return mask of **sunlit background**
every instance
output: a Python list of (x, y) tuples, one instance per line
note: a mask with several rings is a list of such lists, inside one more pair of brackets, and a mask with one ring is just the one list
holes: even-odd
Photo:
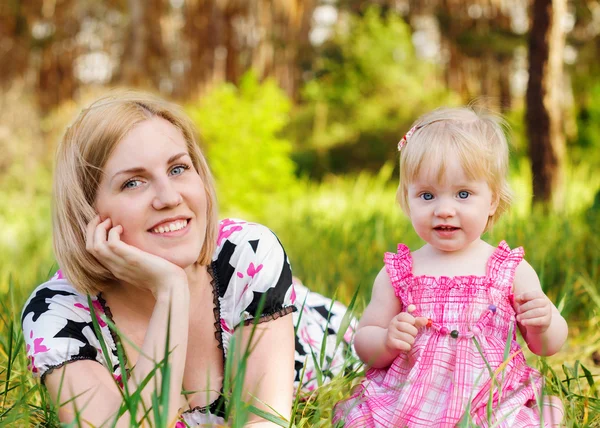
[[(13, 369), (13, 379), (4, 378), (0, 421), (48, 420), (37, 410), (40, 392), (25, 396), (30, 387), (19, 337), (19, 311), (29, 292), (55, 269), (51, 241), (51, 189), (54, 151), (66, 127), (87, 104), (111, 90), (129, 88), (148, 90), (183, 105), (198, 127), (201, 143), (216, 178), (221, 214), (263, 222), (277, 233), (287, 250), (295, 273), (307, 286), (348, 303), (358, 288), (358, 310), (364, 306), (385, 251), (394, 251), (397, 241), (416, 248), (420, 243), (395, 201), (397, 142), (420, 114), (440, 106), (475, 103), (505, 116), (512, 146), (510, 178), (517, 198), (511, 212), (485, 237), (491, 244), (505, 238), (511, 246), (524, 246), (527, 260), (537, 269), (545, 289), (569, 320), (571, 337), (560, 354), (548, 360), (561, 376), (547, 375), (555, 389), (567, 388), (569, 426), (595, 426), (600, 408), (594, 384), (598, 370), (591, 355), (598, 349), (600, 254), (600, 173), (600, 0), (104, 0), (3, 0), (0, 4), (0, 272), (1, 379)], [(567, 379), (579, 377), (579, 361), (591, 371), (576, 394)]]

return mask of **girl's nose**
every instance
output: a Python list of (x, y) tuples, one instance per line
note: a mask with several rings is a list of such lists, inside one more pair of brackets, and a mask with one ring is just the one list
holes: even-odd
[(152, 203), (153, 208), (159, 210), (167, 208), (175, 207), (182, 203), (183, 199), (182, 196), (175, 186), (169, 181), (165, 183), (161, 183), (156, 186), (157, 191), (153, 200)]
[(453, 205), (450, 201), (440, 201), (437, 205), (434, 212), (434, 215), (441, 218), (447, 218), (452, 217), (456, 215), (456, 211)]

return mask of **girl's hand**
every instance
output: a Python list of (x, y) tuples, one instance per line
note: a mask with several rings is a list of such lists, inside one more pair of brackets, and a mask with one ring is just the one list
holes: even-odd
[(553, 305), (541, 289), (539, 290), (529, 291), (515, 296), (514, 303), (514, 308), (517, 314), (516, 318), (518, 322), (530, 332), (536, 334), (544, 333), (550, 326), (552, 319), (552, 311)]
[(187, 281), (186, 273), (182, 268), (160, 257), (153, 255), (121, 241), (120, 237), (123, 232), (123, 227), (119, 225), (113, 227), (110, 217), (101, 222), (98, 215), (87, 226), (86, 235), (86, 250), (90, 253), (119, 280), (151, 291), (155, 296), (169, 290), (170, 285), (178, 281)]
[(413, 305), (409, 305), (407, 312), (402, 312), (394, 317), (390, 322), (387, 330), (386, 345), (387, 348), (392, 351), (402, 351), (407, 352), (411, 350), (418, 332), (418, 328), (425, 326), (427, 323), (427, 318), (421, 317), (414, 317), (409, 313), (415, 310)]

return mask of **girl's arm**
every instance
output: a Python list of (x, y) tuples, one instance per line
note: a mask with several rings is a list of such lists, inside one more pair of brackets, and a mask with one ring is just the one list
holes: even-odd
[(375, 279), (371, 299), (360, 320), (354, 339), (354, 345), (357, 353), (363, 362), (370, 366), (377, 368), (384, 368), (390, 365), (400, 352), (406, 352), (411, 349), (419, 327), (425, 325), (427, 320), (421, 317), (415, 318), (407, 312), (402, 312), (402, 305), (400, 299), (395, 295), (394, 288), (384, 267)]
[[(242, 327), (236, 331), (237, 337), (241, 337), (241, 346), (237, 346), (234, 352), (233, 375), (234, 383), (237, 372), (240, 366), (240, 358), (247, 348), (250, 353), (246, 361), (246, 371), (243, 383), (243, 393), (242, 400), (266, 412), (280, 416), (289, 421), (291, 414), (293, 395), (294, 369), (294, 332), (293, 319), (291, 315), (286, 315), (274, 320)], [(251, 413), (247, 425), (254, 427), (273, 427), (278, 425), (267, 421), (260, 417)]]
[(523, 260), (516, 269), (514, 284), (514, 306), (517, 316), (517, 321), (521, 332), (530, 350), (539, 356), (549, 356), (558, 352), (566, 340), (568, 332), (568, 325), (556, 307), (548, 298), (542, 290), (538, 276), (530, 264)]
[[(167, 412), (169, 422), (174, 422), (178, 415), (178, 410), (181, 404), (181, 388), (187, 347), (189, 295), (187, 280), (179, 281), (172, 280), (169, 287), (172, 292), (157, 295), (157, 302), (150, 320), (138, 361), (128, 380), (129, 391), (133, 393), (139, 384), (154, 368), (156, 363), (163, 359), (166, 343), (168, 314), (171, 313), (169, 346), (172, 351), (169, 357), (170, 373), (168, 409), (161, 409)], [(45, 383), (51, 397), (59, 408), (59, 420), (69, 423), (76, 420), (76, 411), (83, 426), (113, 426), (110, 422), (114, 420), (123, 401), (119, 388), (106, 368), (95, 361), (82, 360), (72, 362), (46, 375)], [(137, 420), (140, 420), (146, 409), (152, 408), (152, 396), (161, 385), (161, 374), (158, 371), (142, 391), (141, 400), (137, 409)], [(117, 421), (116, 427), (131, 427), (129, 411)], [(151, 411), (149, 420), (153, 420)]]

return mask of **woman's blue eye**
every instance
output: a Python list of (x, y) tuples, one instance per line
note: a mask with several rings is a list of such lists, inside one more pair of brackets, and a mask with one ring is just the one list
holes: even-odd
[(122, 189), (132, 189), (138, 187), (139, 180), (138, 180), (133, 179), (128, 181), (123, 184)]
[(458, 192), (458, 197), (461, 199), (466, 199), (470, 196), (470, 192), (466, 191), (462, 191)]
[(432, 200), (434, 196), (430, 193), (423, 193), (422, 195), (421, 193), (421, 198), (427, 201)]
[(179, 166), (175, 166), (171, 171), (171, 173), (175, 175), (179, 175), (183, 173), (185, 170), (189, 169), (189, 166), (185, 165), (177, 165)]

